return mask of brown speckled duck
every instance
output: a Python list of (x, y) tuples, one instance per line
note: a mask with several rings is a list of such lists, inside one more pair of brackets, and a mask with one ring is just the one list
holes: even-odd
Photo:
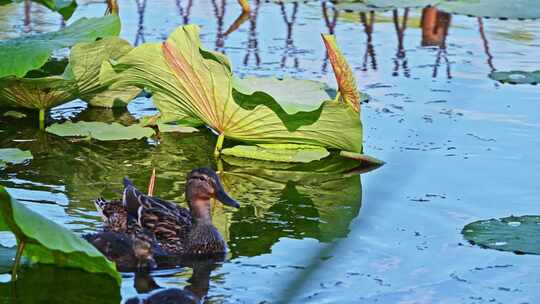
[[(240, 205), (226, 193), (216, 172), (208, 168), (200, 168), (191, 171), (187, 177), (185, 194), (189, 210), (167, 201), (141, 193), (128, 178), (124, 178), (124, 188), (122, 200), (107, 201), (100, 199), (95, 201), (96, 206), (103, 216), (104, 222), (104, 231), (99, 233), (85, 236), (85, 238), (110, 259), (118, 263), (118, 257), (128, 256), (135, 257), (138, 266), (142, 265), (151, 266), (154, 256), (203, 255), (224, 254), (227, 250), (226, 244), (216, 227), (212, 224), (211, 211), (211, 200), (215, 198), (225, 204), (236, 208)], [(113, 252), (116, 246), (110, 245), (109, 241), (124, 240), (123, 252)], [(153, 256), (146, 256), (149, 251)], [(143, 248), (152, 249), (144, 251)]]

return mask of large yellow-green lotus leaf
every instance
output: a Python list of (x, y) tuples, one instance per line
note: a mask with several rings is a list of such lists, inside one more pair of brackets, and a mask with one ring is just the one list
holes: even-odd
[[(233, 74), (221, 55), (201, 50), (198, 26), (189, 25), (176, 29), (165, 42), (144, 44), (134, 49), (115, 63), (105, 63), (102, 72), (102, 79), (116, 87), (135, 86), (149, 89), (155, 95), (162, 95), (153, 101), (160, 111), (164, 120), (176, 120), (188, 117), (197, 119), (226, 137), (246, 142), (261, 143), (304, 144), (355, 152), (362, 152), (362, 127), (358, 114), (347, 105), (329, 100), (312, 100), (314, 110), (308, 111), (287, 112), (277, 99), (254, 88), (253, 94), (244, 94), (234, 89)], [(292, 90), (290, 98), (298, 97)]]

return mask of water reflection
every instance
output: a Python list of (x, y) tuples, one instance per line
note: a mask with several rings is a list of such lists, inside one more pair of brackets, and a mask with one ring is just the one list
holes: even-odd
[[(321, 5), (323, 18), (328, 31), (327, 33), (333, 35), (335, 32), (335, 27), (336, 27), (339, 15), (339, 11), (334, 7), (329, 8), (329, 7), (326, 1), (323, 1)], [(323, 60), (323, 63), (321, 68), (322, 72), (327, 72), (329, 57), (328, 59), (328, 55), (325, 51), (325, 56)], [(330, 16), (331, 13), (331, 18)]]
[(135, 47), (136, 46), (147, 41), (145, 40), (144, 25), (144, 18), (146, 7), (147, 0), (135, 0), (137, 8), (138, 18), (137, 28), (136, 35), (134, 42)]
[(362, 71), (368, 71), (368, 60), (370, 66), (372, 70), (377, 70), (377, 61), (374, 47), (373, 42), (372, 33), (373, 35), (373, 28), (375, 21), (375, 13), (371, 12), (367, 13), (361, 12), (359, 14), (361, 23), (362, 23), (366, 37), (366, 47), (363, 58), (362, 67)]
[(191, 9), (193, 4), (193, 0), (187, 0), (185, 5), (184, 7), (182, 3), (183, 1), (181, 0), (176, 0), (176, 4), (178, 11), (179, 14), (182, 18), (182, 24), (187, 25), (185, 24), (189, 24), (190, 19)]
[(446, 65), (446, 73), (447, 79), (451, 79), (451, 68), (447, 52), (446, 41), (451, 21), (451, 15), (441, 11), (434, 7), (427, 7), (422, 10), (421, 24), (422, 32), (422, 37), (421, 46), (438, 46), (438, 49), (432, 75), (433, 78), (437, 78), (439, 65), (440, 67), (442, 59)]
[[(439, 78), (443, 74), (448, 79), (452, 79), (452, 63), (448, 55), (448, 37), (452, 23), (452, 15), (431, 6), (420, 9), (405, 8), (386, 11), (371, 11), (367, 8), (354, 12), (340, 10), (330, 1), (321, 1), (319, 14), (313, 17), (323, 19), (326, 33), (335, 34), (340, 25), (349, 24), (354, 19), (355, 27), (361, 30), (365, 38), (365, 49), (357, 68), (363, 71), (376, 70), (380, 69), (381, 55), (388, 56), (391, 62), (389, 74), (395, 77), (411, 78), (413, 71), (407, 53), (406, 45), (417, 45), (434, 49), (431, 78)], [(227, 37), (247, 22), (247, 40), (239, 45), (230, 46), (232, 50), (241, 47), (245, 53), (240, 60), (245, 68), (262, 66), (261, 58), (266, 52), (260, 48), (258, 28), (259, 16), (263, 9), (274, 14), (281, 14), (281, 21), (274, 18), (272, 22), (282, 22), (286, 30), (285, 41), (280, 58), (270, 62), (275, 63), (282, 69), (289, 66), (293, 71), (298, 73), (304, 52), (299, 50), (312, 50), (301, 45), (306, 41), (294, 36), (295, 27), (303, 26), (298, 21), (303, 5), (300, 1), (293, 1), (273, 3), (257, 0), (252, 1), (251, 12), (242, 12), (236, 1), (218, 0), (210, 0), (206, 2), (198, 2), (191, 0), (174, 0), (171, 4), (181, 20), (178, 24), (187, 24), (191, 22), (193, 14), (210, 9), (214, 13), (215, 25), (214, 49), (223, 53), (228, 49), (225, 45)], [(47, 15), (46, 10), (28, 1), (24, 1), (20, 17), (22, 31), (34, 33), (57, 29), (57, 27), (47, 28), (54, 22), (49, 19), (42, 21)], [(378, 40), (377, 35), (386, 35), (374, 32), (376, 22), (384, 25), (389, 19), (396, 33), (396, 50), (394, 54), (389, 55), (384, 52), (377, 53), (374, 41)], [(147, 8), (147, 0), (135, 0), (137, 16), (133, 43), (137, 45), (146, 42), (150, 34), (154, 40), (155, 33), (145, 33), (145, 15), (161, 6)], [(484, 20), (478, 16), (477, 25), (479, 34), (477, 39), (481, 40), (487, 58), (486, 63), (491, 73), (495, 70), (494, 59), (485, 30)], [(416, 13), (420, 14), (420, 41), (409, 42), (417, 38), (417, 35), (407, 35), (407, 28), (411, 32), (416, 25)], [(320, 71), (324, 73), (328, 72), (328, 58), (325, 53), (321, 59)], [(238, 17), (227, 27), (227, 17), (230, 12)], [(55, 23), (62, 29), (65, 25), (65, 21), (61, 18)], [(268, 40), (280, 39), (278, 31), (267, 31), (277, 36)], [(167, 33), (161, 32), (157, 38), (161, 39)], [(120, 6), (127, 5), (121, 2), (129, 0), (120, 0)], [(358, 14), (358, 18), (350, 18), (354, 14)], [(416, 73), (414, 77), (420, 77), (422, 73)], [(307, 10), (316, 6), (305, 6)]]
[(284, 50), (280, 64), (281, 68), (285, 68), (287, 64), (287, 59), (292, 57), (294, 69), (299, 69), (299, 61), (296, 48), (294, 44), (293, 35), (293, 27), (296, 21), (296, 17), (298, 9), (298, 3), (292, 3), (292, 7), (290, 20), (288, 16), (286, 7), (284, 3), (279, 3), (284, 22), (285, 22), (287, 30), (287, 34), (286, 36)]
[(404, 69), (403, 70), (403, 75), (408, 78), (410, 77), (410, 70), (409, 68), (403, 41), (404, 41), (405, 33), (407, 26), (409, 11), (408, 7), (404, 9), (402, 20), (400, 25), (399, 18), (399, 13), (397, 9), (392, 11), (393, 21), (397, 36), (397, 40), (398, 44), (397, 49), (397, 53), (393, 59), (394, 63), (394, 68), (392, 76), (398, 76), (400, 68)]
[(160, 275), (155, 273), (141, 272), (135, 273), (134, 282), (134, 287), (139, 294), (147, 294), (149, 295), (136, 297), (127, 300), (126, 304), (143, 303), (151, 304), (166, 303), (201, 303), (207, 295), (210, 287), (211, 273), (220, 266), (223, 261), (222, 257), (212, 259), (197, 259), (185, 260), (182, 266), (191, 268), (193, 272), (187, 281), (189, 284), (182, 289), (176, 288), (164, 288), (158, 285), (154, 279), (153, 275)]

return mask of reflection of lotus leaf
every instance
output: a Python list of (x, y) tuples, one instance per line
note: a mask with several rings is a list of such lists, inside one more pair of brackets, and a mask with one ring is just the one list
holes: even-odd
[[(225, 187), (239, 202), (250, 202), (250, 208), (243, 208), (233, 216), (234, 223), (230, 228), (231, 242), (235, 243), (232, 254), (253, 255), (269, 252), (271, 246), (281, 237), (305, 238), (310, 237), (325, 242), (347, 235), (350, 221), (358, 215), (361, 204), (361, 184), (359, 175), (344, 176), (343, 172), (348, 171), (359, 163), (353, 161), (346, 161), (339, 157), (334, 157), (310, 164), (293, 165), (289, 164), (287, 168), (279, 163), (274, 167), (275, 163), (250, 161), (227, 157), (226, 161), (236, 165), (224, 170), (222, 177)], [(242, 238), (237, 237), (237, 231), (241, 231)], [(253, 234), (253, 238), (248, 237), (250, 230)]]
[(44, 303), (70, 304), (75, 303), (120, 303), (121, 299), (120, 294), (120, 290), (114, 280), (105, 275), (92, 274), (80, 270), (54, 267), (47, 265), (34, 266), (30, 269), (23, 269), (18, 276), (16, 284), (10, 282), (4, 283), (0, 283), (0, 302), (5, 303), (19, 303), (23, 304)]
[(540, 254), (540, 216), (526, 215), (524, 216), (512, 216), (499, 219), (481, 220), (468, 224), (463, 228), (462, 233), (467, 240), (474, 244), (487, 248), (518, 253)]

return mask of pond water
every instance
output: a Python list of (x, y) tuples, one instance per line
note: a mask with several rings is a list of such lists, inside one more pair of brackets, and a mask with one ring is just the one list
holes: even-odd
[[(159, 142), (152, 140), (117, 142), (73, 142), (37, 131), (34, 118), (23, 121), (0, 117), (0, 146), (31, 150), (35, 158), (28, 164), (12, 166), (0, 172), (0, 184), (23, 203), (51, 219), (81, 233), (99, 229), (100, 221), (91, 201), (96, 197), (119, 197), (122, 176), (128, 175), (142, 188), (146, 187), (152, 168), (158, 169), (156, 195), (182, 203), (185, 174), (198, 166), (223, 166), (225, 186), (243, 205), (237, 212), (218, 205), (213, 208), (214, 220), (230, 246), (228, 260), (200, 273), (198, 267), (161, 270), (148, 275), (124, 273), (120, 296), (108, 280), (75, 271), (40, 267), (24, 270), (15, 291), (1, 284), (0, 301), (9, 302), (15, 298), (30, 303), (52, 297), (59, 303), (119, 302), (157, 287), (189, 287), (207, 295), (204, 303), (540, 303), (540, 257), (487, 250), (468, 244), (461, 236), (461, 227), (474, 220), (513, 215), (540, 214), (540, 157), (538, 153), (540, 121), (538, 86), (501, 84), (487, 77), (494, 70), (540, 70), (540, 21), (483, 19), (410, 8), (380, 13), (360, 13), (337, 11), (328, 1), (279, 4), (252, 1), (253, 13), (235, 32), (223, 35), (241, 12), (236, 0), (119, 1), (123, 26), (121, 36), (134, 44), (163, 40), (175, 27), (188, 23), (199, 24), (205, 46), (224, 52), (231, 58), (235, 73), (242, 75), (287, 75), (324, 81), (335, 87), (333, 74), (318, 33), (334, 33), (356, 74), (360, 89), (374, 97), (362, 106), (365, 152), (387, 162), (382, 168), (361, 175), (312, 172), (313, 168), (260, 164), (230, 158), (217, 165), (212, 156), (215, 137), (207, 131), (191, 134), (165, 134)], [(13, 37), (22, 31), (35, 32), (55, 30), (63, 25), (58, 16), (34, 5), (25, 19), (24, 5), (0, 7), (0, 38)], [(130, 104), (127, 110), (90, 110), (81, 102), (73, 102), (52, 110), (52, 118), (130, 122), (142, 116), (157, 113), (150, 100), (141, 96)], [(101, 16), (105, 9), (104, 4), (83, 0), (71, 21), (83, 16)], [(420, 26), (428, 14), (436, 15), (433, 33)]]

